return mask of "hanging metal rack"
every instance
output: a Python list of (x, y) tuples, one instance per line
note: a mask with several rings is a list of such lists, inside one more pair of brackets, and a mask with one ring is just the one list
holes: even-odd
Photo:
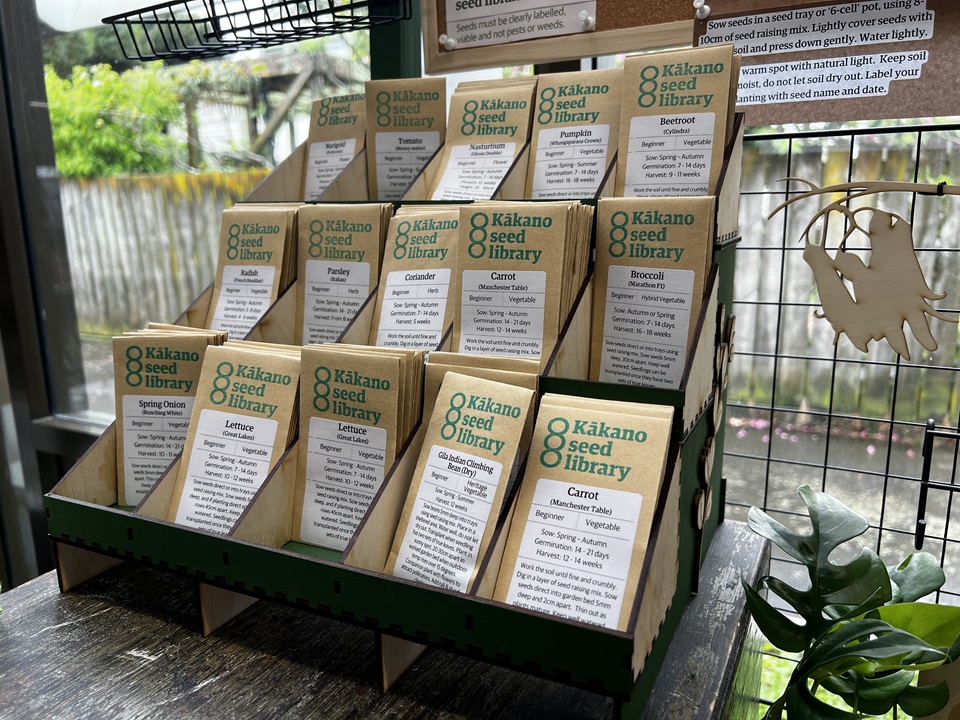
[(175, 0), (104, 18), (103, 22), (113, 28), (124, 55), (129, 59), (156, 60), (213, 58), (244, 50), (269, 47), (309, 39), (350, 32), (407, 19), (412, 16), (412, 0)]

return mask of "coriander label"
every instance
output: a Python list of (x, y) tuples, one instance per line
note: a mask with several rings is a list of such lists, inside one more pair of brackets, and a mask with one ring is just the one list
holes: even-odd
[(537, 482), (534, 498), (526, 521), (515, 568), (506, 599), (506, 603), (612, 629), (617, 629), (643, 497), (636, 493), (581, 485), (541, 478)]
[(437, 348), (445, 330), (443, 324), (451, 272), (449, 267), (425, 270), (393, 271), (388, 273), (383, 295), (382, 310), (378, 329), (376, 345), (382, 347), (396, 347), (429, 351)]

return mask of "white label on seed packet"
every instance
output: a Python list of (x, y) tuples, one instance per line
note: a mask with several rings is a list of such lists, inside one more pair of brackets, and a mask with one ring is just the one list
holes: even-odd
[[(547, 274), (542, 271), (524, 271), (510, 272), (511, 280), (498, 280), (493, 277), (505, 274), (486, 270), (467, 270), (462, 274), (461, 330), (459, 352), (467, 354), (485, 354), (523, 356), (539, 358), (543, 348), (546, 283)], [(488, 251), (493, 252), (496, 248), (491, 246)]]
[(370, 264), (358, 262), (331, 262), (308, 259), (303, 282), (304, 302), (303, 343), (310, 344), (336, 341), (367, 299), (370, 279)]
[(306, 486), (300, 531), (302, 541), (337, 550), (344, 550), (383, 481), (386, 452), (387, 434), (386, 429), (315, 417), (311, 417), (310, 422), (306, 469)]
[(175, 522), (187, 526), (227, 534), (269, 474), (271, 456), (278, 427), (277, 420), (242, 415), (204, 408), (200, 415), (185, 482)]
[(443, 322), (451, 273), (449, 268), (411, 271), (393, 271), (388, 274), (384, 290), (382, 308), (376, 344), (381, 347), (395, 347), (429, 351), (437, 349), (444, 332)]
[(541, 200), (591, 198), (595, 196), (604, 177), (609, 136), (609, 125), (554, 128), (539, 131), (531, 198)]
[(242, 339), (265, 314), (272, 301), (272, 291), (276, 268), (269, 265), (249, 266), (229, 265), (223, 268), (221, 289), (215, 312), (210, 325), (211, 330), (228, 332), (231, 339)]
[(195, 400), (194, 396), (186, 397), (143, 395), (127, 395), (122, 398), (121, 429), (123, 433), (125, 498), (129, 504), (135, 505), (143, 498), (183, 448)]
[(376, 166), (379, 201), (391, 201), (400, 200), (421, 170), (425, 167), (440, 146), (440, 136), (437, 131), (414, 133), (381, 132), (376, 134)]
[(317, 201), (355, 156), (356, 138), (331, 141), (314, 142), (309, 145), (309, 150), (305, 180), (304, 202)]
[[(435, 445), (431, 449), (424, 474), (395, 565), (394, 575), (439, 587), (467, 592), (469, 580), (478, 561), (479, 546), (489, 518), (502, 470), (501, 463)], [(470, 429), (459, 428), (461, 433)]]
[(631, 120), (624, 193), (625, 197), (695, 196), (708, 194), (715, 123), (715, 113), (693, 113), (682, 115), (635, 117)]
[[(589, 492), (597, 497), (589, 500), (573, 499), (570, 490), (580, 489), (569, 483), (541, 478), (537, 482), (532, 505), (525, 525), (514, 573), (506, 598), (507, 603), (613, 629), (617, 629), (643, 497), (636, 493), (593, 487)], [(580, 456), (578, 462), (590, 463)]]
[(679, 389), (685, 365), (695, 272), (690, 270), (609, 266), (599, 380), (604, 382)]
[(507, 172), (513, 163), (516, 143), (488, 143), (452, 146), (444, 173), (431, 199), (435, 201), (444, 200), (484, 200), (492, 198)]

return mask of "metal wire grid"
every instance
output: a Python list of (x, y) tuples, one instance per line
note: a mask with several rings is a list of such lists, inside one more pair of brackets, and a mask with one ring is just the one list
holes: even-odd
[(112, 27), (126, 58), (143, 60), (170, 59), (205, 59), (249, 49), (270, 47), (291, 42), (349, 32), (411, 18), (412, 0), (174, 0), (106, 18), (102, 21)]
[[(926, 418), (903, 419), (897, 405), (904, 402), (903, 389), (934, 373), (946, 373), (957, 379), (960, 360), (954, 325), (952, 345), (935, 354), (914, 352), (910, 362), (893, 353), (885, 343), (872, 343), (869, 355), (863, 356), (844, 338), (828, 352), (790, 352), (788, 336), (798, 313), (804, 313), (811, 328), (822, 322), (832, 340), (833, 333), (826, 320), (811, 317), (819, 302), (791, 297), (785, 279), (804, 248), (789, 216), (798, 212), (805, 222), (816, 209), (793, 206), (756, 233), (756, 210), (764, 205), (766, 210), (807, 188), (794, 182), (752, 184), (746, 173), (740, 217), (743, 241), (739, 249), (735, 288), (743, 286), (741, 259), (754, 253), (779, 257), (779, 278), (765, 278), (775, 286), (775, 298), (765, 299), (760, 291), (733, 294), (738, 336), (730, 386), (749, 384), (747, 365), (766, 365), (770, 375), (768, 400), (759, 392), (731, 392), (724, 468), (728, 479), (728, 516), (743, 518), (749, 505), (757, 505), (788, 523), (805, 513), (795, 493), (798, 478), (817, 489), (836, 495), (867, 517), (871, 526), (864, 540), (889, 564), (898, 562), (913, 549), (920, 467), (919, 449)], [(846, 145), (845, 175), (830, 182), (877, 179), (920, 180), (921, 167), (935, 145), (947, 145), (942, 149), (959, 168), (960, 124), (930, 126), (753, 135), (746, 138), (745, 157), (765, 153), (782, 156), (782, 178), (809, 171), (816, 165), (798, 156), (802, 152), (831, 145), (834, 162), (838, 147)], [(937, 602), (960, 605), (960, 585), (955, 580), (960, 559), (960, 516), (951, 525), (954, 493), (931, 491), (925, 549), (935, 554), (947, 571), (948, 581), (936, 595)], [(863, 144), (881, 147), (895, 136), (901, 146), (907, 138), (913, 145), (912, 169), (902, 177), (872, 177), (856, 160)], [(778, 402), (781, 387), (797, 371), (808, 372), (811, 365), (829, 365), (825, 407), (813, 408)], [(876, 396), (869, 412), (850, 412), (839, 397), (850, 393), (849, 380), (853, 375), (889, 373), (889, 388), (880, 413)], [(929, 265), (948, 254), (960, 259), (960, 241), (955, 234), (923, 247), (920, 236), (915, 238), (922, 264)], [(940, 460), (938, 472), (953, 484), (958, 464), (958, 443), (943, 440), (935, 450)], [(831, 448), (859, 427), (861, 436), (852, 442), (874, 449), (863, 463), (856, 457), (838, 458)], [(772, 344), (756, 336), (744, 343), (739, 337), (745, 313), (773, 325)], [(776, 551), (772, 573), (803, 587), (801, 567)], [(904, 207), (901, 213), (914, 226), (920, 198), (908, 195), (891, 201)], [(957, 313), (958, 287), (954, 277), (949, 285), (935, 288), (950, 293), (937, 309)], [(793, 452), (778, 450), (776, 439), (785, 433), (802, 447)], [(744, 427), (766, 432), (764, 443), (744, 441)], [(955, 199), (934, 198), (944, 206), (937, 212), (960, 214)], [(955, 397), (946, 399), (953, 408), (948, 424), (960, 429)], [(889, 210), (890, 197), (882, 195), (870, 204)], [(910, 437), (906, 460), (893, 458), (903, 454), (903, 437)], [(818, 439), (809, 442), (810, 426)]]

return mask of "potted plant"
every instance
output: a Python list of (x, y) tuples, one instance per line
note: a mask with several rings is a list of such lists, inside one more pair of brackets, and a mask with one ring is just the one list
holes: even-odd
[[(806, 505), (812, 530), (809, 534), (796, 533), (754, 506), (748, 511), (748, 524), (753, 531), (768, 539), (805, 567), (811, 586), (800, 590), (773, 576), (761, 577), (758, 590), (744, 583), (748, 605), (757, 624), (769, 641), (781, 650), (802, 654), (785, 691), (772, 705), (764, 717), (768, 720), (780, 720), (785, 709), (790, 720), (845, 720), (883, 715), (896, 706), (913, 717), (933, 714), (946, 705), (949, 696), (945, 683), (919, 687), (912, 685), (916, 672), (953, 661), (960, 653), (960, 608), (917, 602), (943, 585), (946, 576), (930, 553), (916, 552), (895, 567), (886, 568), (878, 555), (866, 546), (848, 563), (835, 563), (829, 558), (836, 549), (864, 533), (869, 527), (867, 520), (827, 494), (802, 486), (798, 492)], [(765, 588), (789, 605), (803, 622), (799, 624), (768, 602), (759, 591)], [(838, 710), (815, 696), (820, 687), (842, 698), (851, 710)]]

